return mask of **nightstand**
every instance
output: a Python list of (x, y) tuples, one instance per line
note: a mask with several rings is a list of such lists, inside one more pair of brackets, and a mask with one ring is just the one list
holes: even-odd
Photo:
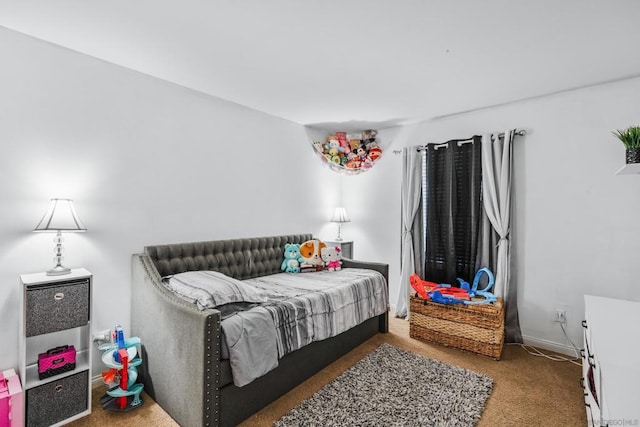
[[(61, 425), (89, 414), (91, 410), (91, 332), (90, 328), (92, 292), (92, 274), (84, 269), (74, 269), (68, 274), (48, 277), (45, 273), (27, 274), (20, 276), (23, 300), (21, 312), (20, 331), (20, 375), (23, 383), (26, 426), (38, 426)], [(38, 364), (39, 355), (57, 347), (74, 345), (75, 350), (75, 368), (66, 356), (51, 360), (52, 368), (44, 373), (39, 373)]]
[(353, 259), (353, 241), (329, 241), (325, 240), (324, 243), (325, 243), (329, 246), (339, 246), (341, 249), (342, 253), (342, 257), (348, 259)]

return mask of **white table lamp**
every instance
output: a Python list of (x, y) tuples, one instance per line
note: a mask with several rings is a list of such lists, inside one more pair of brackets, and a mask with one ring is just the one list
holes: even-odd
[(341, 225), (346, 222), (350, 222), (350, 219), (347, 214), (345, 208), (341, 207), (336, 207), (333, 215), (330, 221), (338, 223), (338, 234), (335, 240), (338, 241), (342, 241), (341, 232)]
[(33, 231), (36, 232), (56, 232), (56, 237), (53, 239), (56, 244), (54, 251), (56, 255), (54, 259), (56, 266), (46, 272), (47, 275), (62, 275), (70, 273), (70, 269), (61, 264), (63, 259), (62, 254), (63, 249), (62, 244), (63, 240), (62, 236), (62, 232), (85, 232), (87, 229), (80, 220), (74, 208), (72, 199), (51, 199), (51, 203), (48, 209)]

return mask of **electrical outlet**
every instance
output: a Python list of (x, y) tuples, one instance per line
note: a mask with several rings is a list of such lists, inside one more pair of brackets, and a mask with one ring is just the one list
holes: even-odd
[(566, 310), (557, 308), (556, 309), (555, 311), (554, 322), (562, 324), (566, 324)]
[(94, 334), (93, 337), (93, 341), (101, 341), (106, 342), (111, 341), (111, 330), (107, 329), (107, 330), (100, 331)]

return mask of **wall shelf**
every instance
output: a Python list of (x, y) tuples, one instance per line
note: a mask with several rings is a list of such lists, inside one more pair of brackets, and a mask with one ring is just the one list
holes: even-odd
[(616, 172), (616, 175), (631, 174), (640, 174), (640, 163), (636, 163), (632, 164), (627, 164), (625, 165)]

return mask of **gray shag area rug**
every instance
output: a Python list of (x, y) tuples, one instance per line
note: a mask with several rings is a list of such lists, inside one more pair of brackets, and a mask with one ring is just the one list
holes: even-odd
[(480, 418), (486, 401), (492, 391), (493, 379), (487, 376), (418, 355), (387, 344), (383, 344), (308, 399), (304, 401), (275, 423), (275, 427), (306, 426), (474, 426)]

